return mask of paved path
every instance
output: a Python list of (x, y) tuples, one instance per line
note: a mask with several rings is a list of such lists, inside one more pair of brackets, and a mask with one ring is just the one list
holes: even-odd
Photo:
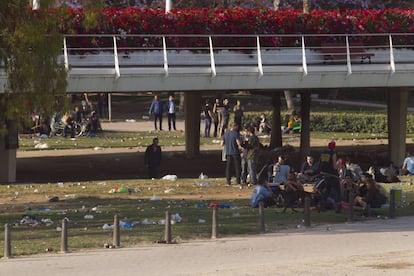
[(64, 254), (51, 254), (0, 260), (0, 275), (26, 276), (49, 275), (157, 275), (335, 275), (414, 275), (414, 216), (394, 219), (376, 219), (359, 223), (303, 228), (275, 233), (245, 237), (221, 238), (216, 240), (194, 241), (170, 245), (162, 244), (140, 246), (133, 248), (107, 249)]

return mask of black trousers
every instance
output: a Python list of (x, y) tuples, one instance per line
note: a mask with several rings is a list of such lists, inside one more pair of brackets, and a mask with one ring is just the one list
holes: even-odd
[(235, 173), (237, 184), (241, 184), (241, 159), (240, 155), (226, 155), (226, 180), (227, 184), (230, 184), (231, 182), (231, 168), (233, 162)]

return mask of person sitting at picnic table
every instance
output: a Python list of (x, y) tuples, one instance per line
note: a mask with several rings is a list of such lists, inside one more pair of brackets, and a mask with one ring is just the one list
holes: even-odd
[(286, 160), (285, 159), (283, 156), (279, 156), (278, 158), (278, 162), (273, 166), (273, 183), (279, 184), (283, 184), (287, 179), (290, 172), (290, 166), (286, 164)]
[(366, 187), (366, 191), (364, 195), (363, 196), (359, 195), (356, 196), (354, 202), (354, 209), (359, 210), (367, 211), (370, 208), (380, 208), (382, 204), (385, 204), (387, 200), (386, 196), (380, 192), (380, 191), (377, 187), (375, 180), (368, 174), (364, 174), (364, 177), (361, 179)]
[(314, 157), (311, 155), (307, 155), (306, 160), (302, 165), (301, 168), (300, 172), (298, 175), (298, 180), (303, 183), (308, 183), (313, 182), (315, 178), (319, 175), (319, 164), (315, 162)]
[(275, 202), (273, 198), (273, 193), (270, 187), (269, 186), (267, 176), (267, 170), (266, 166), (260, 171), (258, 179), (258, 183), (254, 189), (253, 189), (250, 200), (251, 204), (252, 207), (255, 208), (259, 207), (259, 202), (263, 202), (265, 208), (271, 206), (275, 204)]

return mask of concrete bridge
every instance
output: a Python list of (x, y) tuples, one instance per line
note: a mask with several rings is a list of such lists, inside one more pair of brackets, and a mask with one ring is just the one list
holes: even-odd
[[(411, 41), (414, 34), (370, 34), (375, 38), (376, 44), (363, 45), (364, 37), (357, 35), (328, 34), (324, 35), (131, 35), (66, 35), (63, 42), (61, 61), (68, 70), (68, 82), (67, 93), (99, 92), (108, 93), (122, 93), (146, 91), (158, 92), (185, 91), (185, 106), (186, 152), (189, 157), (199, 154), (200, 105), (202, 93), (223, 91), (223, 92), (243, 90), (273, 93), (288, 89), (300, 91), (303, 97), (302, 113), (303, 121), (301, 152), (305, 153), (309, 148), (309, 130), (306, 126), (309, 112), (310, 95), (314, 89), (347, 88), (383, 88), (388, 90), (388, 103), (389, 146), (390, 160), (397, 164), (401, 163), (405, 153), (406, 124), (408, 93), (414, 85), (414, 45), (394, 43), (402, 40)], [(15, 178), (15, 150), (6, 148), (0, 143), (0, 159), (2, 164), (8, 164), (0, 169), (0, 182), (13, 182)], [(6, 72), (0, 69), (0, 93), (4, 93), (7, 80)], [(315, 40), (324, 41), (337, 41), (329, 46), (314, 43)], [(234, 40), (241, 45), (234, 46)], [(276, 131), (273, 135), (282, 135)]]

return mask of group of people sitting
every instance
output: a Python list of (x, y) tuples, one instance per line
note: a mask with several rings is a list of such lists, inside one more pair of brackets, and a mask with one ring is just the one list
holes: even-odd
[[(386, 191), (377, 183), (373, 174), (363, 171), (359, 165), (354, 163), (348, 158), (344, 160), (338, 157), (335, 151), (335, 142), (331, 141), (328, 145), (328, 149), (322, 152), (318, 163), (313, 156), (308, 155), (299, 172), (295, 172), (288, 163), (288, 160), (283, 156), (278, 156), (277, 163), (265, 165), (259, 174), (258, 179), (258, 184), (253, 191), (251, 197), (251, 203), (252, 207), (257, 207), (262, 200), (265, 207), (271, 206), (277, 204), (276, 198), (281, 194), (287, 199), (294, 202), (289, 202), (285, 203), (301, 205), (305, 195), (304, 184), (312, 184), (313, 190), (309, 192), (315, 206), (320, 210), (333, 209), (340, 213), (342, 208), (348, 208), (351, 200), (355, 210), (366, 210), (370, 208), (378, 208), (387, 202)], [(285, 195), (292, 195), (296, 195), (293, 198)]]

